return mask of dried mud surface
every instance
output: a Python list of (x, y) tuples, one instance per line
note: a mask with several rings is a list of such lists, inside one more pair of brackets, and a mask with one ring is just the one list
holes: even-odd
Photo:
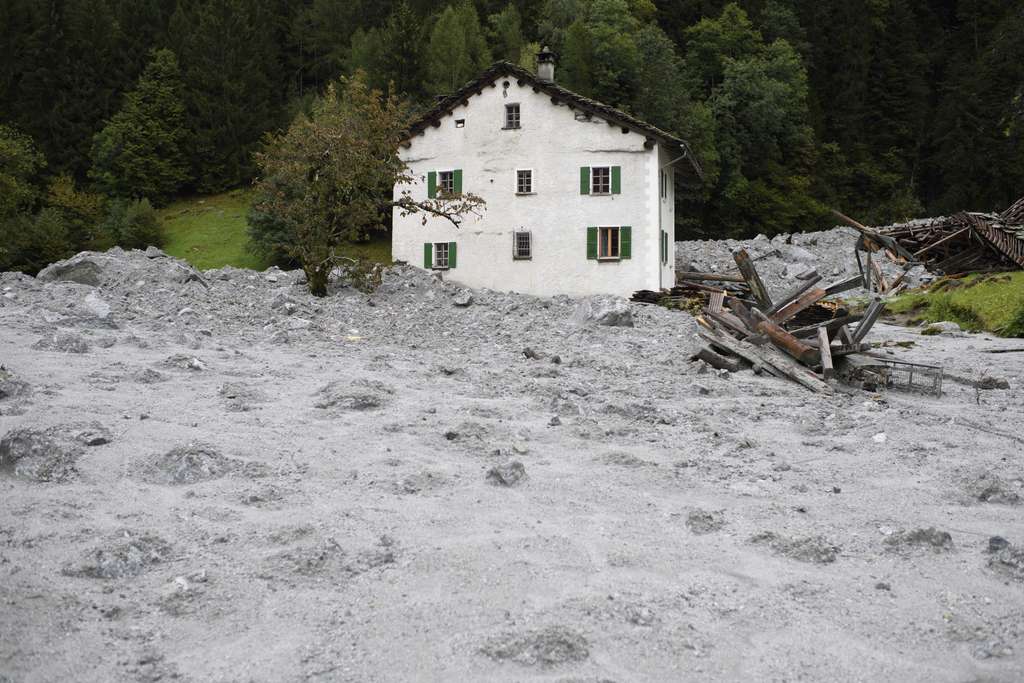
[(371, 296), (337, 284), (325, 300), (307, 296), (296, 273), (226, 269), (201, 274), (157, 253), (115, 251), (81, 256), (46, 279), (0, 274), (0, 458), (0, 681), (367, 681), (452, 680), (634, 681), (639, 680), (1015, 681), (1024, 678), (1024, 354), (981, 354), (1015, 342), (976, 335), (923, 337), (918, 330), (879, 325), (872, 340), (916, 344), (884, 347), (899, 359), (938, 362), (960, 377), (1000, 376), (1010, 388), (985, 390), (950, 380), (944, 397), (852, 390), (824, 398), (750, 371), (721, 375), (687, 359), (699, 344), (692, 318), (654, 307), (628, 305), (633, 327), (586, 325), (587, 312), (607, 304), (474, 291), (467, 307), (463, 288), (408, 267), (395, 267)]

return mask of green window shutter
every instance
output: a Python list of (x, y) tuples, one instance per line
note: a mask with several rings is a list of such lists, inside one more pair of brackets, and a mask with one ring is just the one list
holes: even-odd
[(621, 166), (613, 166), (611, 169), (611, 190), (612, 194), (617, 194), (621, 193)]
[(587, 243), (586, 252), (588, 260), (596, 260), (598, 257), (598, 227), (587, 227)]
[(663, 231), (661, 233), (661, 242), (662, 262), (667, 264), (667, 233)]
[(451, 269), (455, 268), (457, 264), (457, 242), (448, 242), (449, 250), (449, 256), (448, 267)]
[(580, 167), (580, 193), (585, 195), (590, 193), (590, 167)]
[(622, 226), (620, 229), (620, 259), (631, 259), (631, 226)]
[(463, 172), (460, 168), (453, 171), (454, 189), (455, 194), (461, 194), (463, 189)]
[(437, 175), (435, 171), (429, 171), (428, 174), (428, 198), (435, 198), (437, 193)]
[(433, 264), (432, 251), (432, 243), (424, 243), (424, 268), (428, 269), (432, 268)]

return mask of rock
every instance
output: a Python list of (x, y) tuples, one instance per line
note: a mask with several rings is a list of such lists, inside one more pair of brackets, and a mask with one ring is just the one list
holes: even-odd
[(112, 538), (106, 543), (89, 551), (80, 563), (66, 566), (62, 571), (64, 575), (100, 579), (117, 579), (137, 576), (151, 567), (167, 560), (171, 556), (172, 546), (158, 536), (146, 533), (136, 535), (125, 531), (121, 536)]
[(822, 564), (828, 564), (835, 561), (839, 552), (840, 548), (831, 544), (821, 536), (798, 538), (786, 538), (772, 532), (761, 532), (750, 539), (751, 543), (767, 545), (774, 553), (780, 555), (803, 562)]
[(76, 462), (83, 452), (81, 444), (68, 434), (66, 428), (54, 427), (46, 430), (40, 430), (29, 428), (17, 428), (7, 433), (0, 442), (0, 474), (5, 474), (30, 481), (52, 483), (65, 483), (77, 477)]
[(985, 390), (992, 390), (999, 389), (1004, 390), (1010, 388), (1010, 384), (1006, 379), (988, 376), (984, 376), (974, 384), (978, 389)]
[(989, 539), (987, 549), (990, 556), (988, 562), (989, 568), (1007, 577), (1017, 581), (1024, 582), (1024, 548), (1018, 547), (1010, 543), (1004, 538), (996, 536)]
[(78, 431), (75, 435), (76, 440), (86, 446), (90, 447), (94, 447), (107, 444), (111, 442), (113, 437), (109, 429), (97, 423), (93, 423)]
[(964, 481), (964, 487), (968, 495), (974, 500), (985, 503), (1008, 505), (1019, 505), (1022, 501), (1022, 485), (1020, 481), (1010, 484), (992, 472), (983, 471)]
[(224, 456), (213, 446), (201, 443), (190, 443), (184, 446), (177, 447), (165, 453), (152, 456), (135, 467), (136, 475), (142, 480), (165, 485), (188, 485), (219, 478), (239, 468), (242, 463)]
[(469, 291), (463, 290), (456, 294), (452, 301), (453, 305), (457, 307), (467, 307), (473, 304), (473, 298)]
[(51, 351), (66, 353), (83, 354), (89, 352), (90, 348), (88, 343), (80, 336), (76, 334), (68, 332), (55, 332), (49, 336), (42, 338), (32, 345), (31, 349)]
[(953, 549), (953, 543), (951, 535), (947, 532), (937, 530), (933, 526), (926, 529), (900, 530), (887, 537), (884, 542), (888, 549), (895, 552), (906, 553), (921, 549), (929, 549), (936, 553), (945, 552)]
[(44, 282), (68, 281), (91, 286), (98, 286), (102, 283), (103, 269), (94, 257), (86, 251), (69, 259), (52, 264), (38, 273), (37, 280)]
[(199, 358), (185, 354), (176, 354), (165, 359), (162, 363), (165, 367), (184, 370), (195, 371), (202, 371), (206, 369), (206, 364)]
[(525, 347), (523, 350), (523, 354), (527, 359), (536, 360), (541, 360), (544, 356), (536, 351), (529, 347)]
[(154, 246), (149, 246), (145, 249), (144, 254), (149, 259), (161, 258), (165, 258), (169, 256), (166, 253), (160, 249)]
[(23, 381), (15, 379), (6, 369), (0, 366), (0, 400), (12, 399), (29, 394), (31, 389), (29, 384)]
[(573, 323), (582, 326), (600, 326), (633, 327), (634, 323), (632, 311), (626, 301), (620, 298), (600, 297), (594, 297), (582, 300), (577, 306), (573, 315)]
[(884, 444), (887, 440), (887, 435), (883, 431), (872, 436), (872, 442), (879, 444)]
[(955, 336), (962, 334), (961, 326), (955, 322), (947, 321), (930, 323), (920, 334), (927, 336), (945, 334)]
[(707, 511), (698, 509), (690, 512), (687, 517), (686, 521), (686, 525), (694, 534), (701, 535), (708, 534), (722, 529), (725, 526), (724, 511)]
[(94, 316), (102, 320), (107, 320), (111, 313), (111, 306), (94, 292), (87, 294), (83, 301), (83, 305), (86, 310)]
[(560, 426), (562, 423), (559, 417), (556, 415), (551, 418), (548, 423), (549, 426)]
[(492, 638), (481, 648), (481, 652), (492, 659), (500, 661), (510, 661), (520, 665), (548, 667), (569, 662), (578, 662), (587, 659), (589, 655), (588, 641), (579, 633), (571, 629), (559, 626), (552, 626), (543, 629), (519, 633), (508, 633)]
[(266, 394), (260, 390), (240, 382), (229, 382), (221, 386), (219, 393), (225, 400), (226, 406), (229, 411), (236, 412), (244, 412), (252, 410), (254, 405), (262, 403), (268, 400)]
[(333, 381), (322, 387), (316, 394), (317, 399), (314, 404), (316, 408), (324, 410), (333, 409), (362, 411), (380, 408), (390, 401), (390, 396), (395, 392), (392, 388), (378, 381), (370, 380), (356, 380), (351, 382), (341, 381)]
[(486, 481), (492, 485), (506, 487), (512, 487), (516, 486), (525, 478), (526, 474), (524, 465), (518, 461), (512, 461), (506, 464), (493, 467), (486, 473)]

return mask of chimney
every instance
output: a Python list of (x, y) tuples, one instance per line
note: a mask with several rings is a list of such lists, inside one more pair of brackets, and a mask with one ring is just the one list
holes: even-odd
[(555, 58), (555, 54), (545, 45), (537, 55), (537, 76), (540, 81), (554, 83)]

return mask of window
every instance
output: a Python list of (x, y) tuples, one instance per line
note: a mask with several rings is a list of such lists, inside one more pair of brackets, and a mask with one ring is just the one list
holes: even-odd
[(520, 110), (520, 106), (517, 102), (513, 104), (507, 104), (505, 107), (505, 129), (516, 129), (520, 128), (521, 117)]
[(514, 241), (513, 260), (527, 260), (532, 258), (532, 234), (528, 231), (515, 231), (513, 234)]
[(620, 229), (617, 227), (600, 227), (599, 232), (598, 259), (618, 259), (620, 256)]
[(434, 243), (434, 251), (433, 268), (442, 269), (449, 268), (449, 243), (445, 242)]
[(455, 176), (454, 171), (441, 171), (438, 175), (438, 186), (442, 194), (455, 194)]
[(516, 171), (517, 176), (516, 185), (516, 194), (533, 194), (533, 188), (532, 169), (520, 169)]
[(664, 171), (660, 171), (660, 195), (663, 199), (667, 197), (667, 175)]
[(611, 167), (592, 167), (591, 172), (591, 194), (611, 194)]
[(455, 127), (458, 128), (464, 128), (465, 126), (465, 119), (456, 119), (455, 122)]

